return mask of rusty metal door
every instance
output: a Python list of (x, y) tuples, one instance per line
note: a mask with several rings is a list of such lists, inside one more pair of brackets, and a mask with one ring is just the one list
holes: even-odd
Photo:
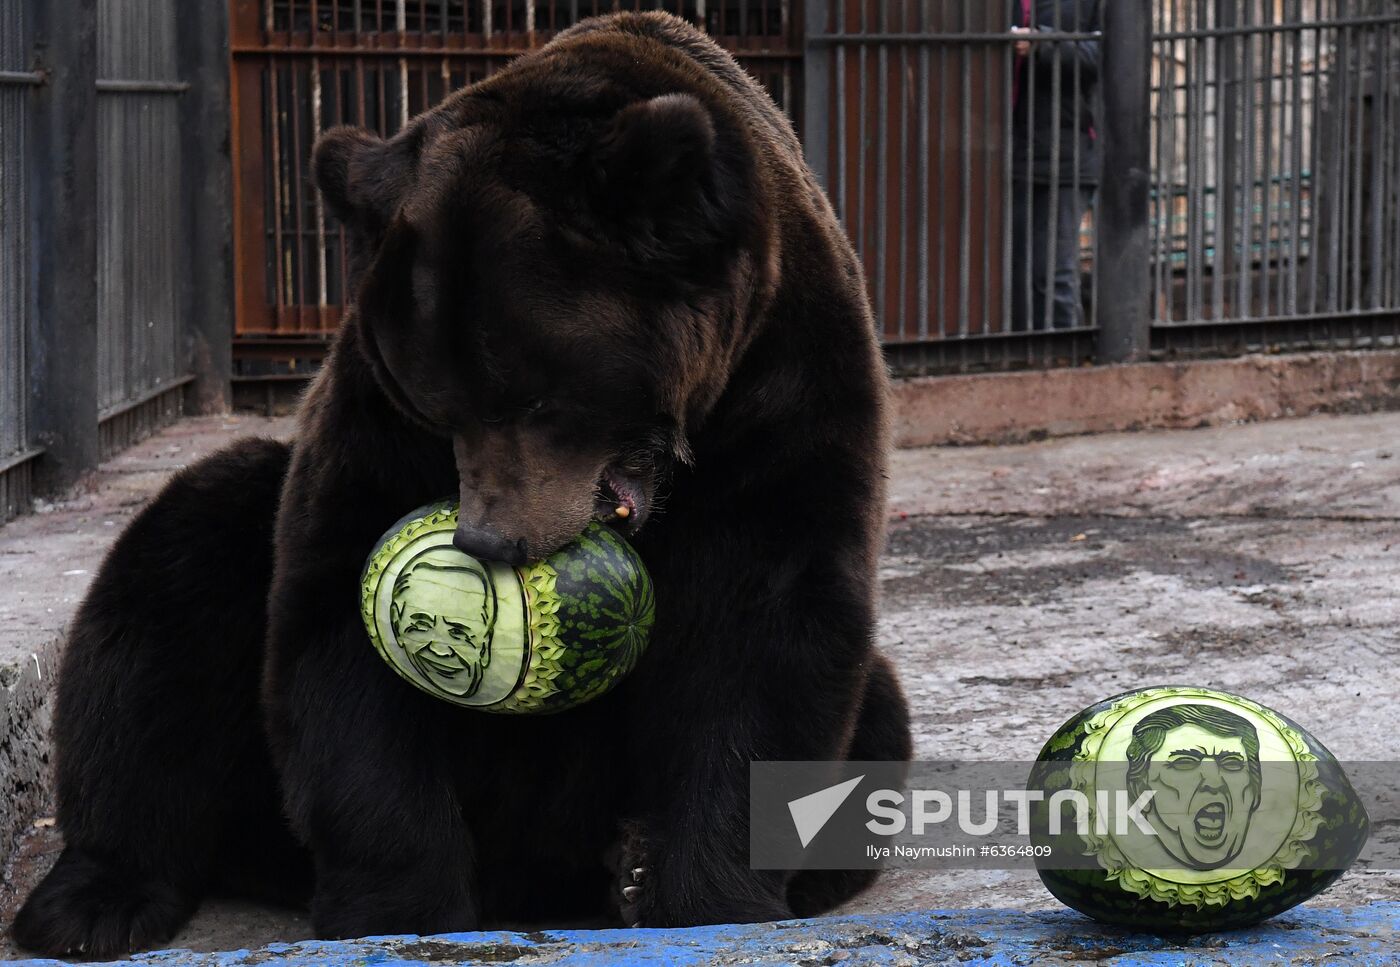
[(235, 179), (236, 321), (234, 352), (236, 378), (265, 380), (291, 376), (319, 357), (349, 298), (345, 273), (345, 238), (318, 201), (309, 176), (310, 151), (319, 132), (338, 124), (362, 125), (388, 135), (459, 87), (487, 76), (520, 54), (537, 47), (580, 18), (621, 9), (665, 9), (705, 28), (758, 77), (787, 111), (801, 101), (801, 4), (792, 0), (371, 0), (231, 0)]

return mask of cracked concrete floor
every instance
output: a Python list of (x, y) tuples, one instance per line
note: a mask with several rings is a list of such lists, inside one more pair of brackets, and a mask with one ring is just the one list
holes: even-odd
[[(1312, 418), (1224, 428), (1083, 437), (1011, 447), (946, 448), (898, 452), (892, 471), (890, 540), (883, 564), (882, 644), (897, 661), (914, 713), (919, 758), (1030, 760), (1053, 730), (1081, 708), (1114, 693), (1149, 684), (1193, 683), (1233, 690), (1277, 708), (1308, 728), (1342, 761), (1396, 760), (1400, 671), (1400, 413)], [(848, 906), (846, 912), (963, 907), (1052, 908), (1056, 905), (1031, 871), (897, 871)], [(309, 936), (306, 918), (292, 913), (210, 902), (176, 944), (202, 950), (242, 947)], [(1361, 864), (1313, 904), (1344, 906), (1400, 897), (1400, 873)], [(39, 829), (25, 841), (7, 883), (8, 902), (50, 863), (58, 841), (52, 829)], [(1376, 835), (1400, 837), (1390, 825)]]

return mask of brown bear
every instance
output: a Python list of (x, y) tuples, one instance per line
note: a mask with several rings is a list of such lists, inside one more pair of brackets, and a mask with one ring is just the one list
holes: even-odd
[[(875, 649), (876, 571), (885, 514), (887, 380), (859, 265), (784, 116), (724, 51), (682, 21), (664, 14), (626, 14), (585, 22), (414, 120), (389, 141), (349, 128), (328, 132), (316, 148), (315, 175), (327, 205), (349, 229), (358, 297), (302, 406), (295, 446), (246, 442), (180, 474), (116, 544), (82, 610), (65, 657), (55, 722), (59, 819), (68, 845), (13, 927), (21, 945), (49, 953), (115, 954), (167, 939), (211, 890), (309, 898), (316, 933), (328, 937), (457, 931), (494, 923), (594, 920), (651, 926), (770, 920), (822, 912), (870, 882), (872, 873), (773, 872), (749, 868), (748, 787), (751, 760), (907, 760), (908, 714), (892, 670)], [(369, 644), (357, 611), (358, 576), (378, 537), (407, 511), (449, 494), (461, 499), (457, 546), (478, 557), (516, 564), (552, 553), (594, 519), (610, 517), (640, 553), (655, 582), (657, 613), (649, 651), (614, 692), (559, 716), (491, 716), (435, 701), (393, 675)]]

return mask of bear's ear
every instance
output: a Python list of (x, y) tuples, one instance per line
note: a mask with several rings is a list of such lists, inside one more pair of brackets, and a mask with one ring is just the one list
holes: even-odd
[(343, 126), (330, 129), (316, 142), (313, 158), (313, 170), (316, 184), (329, 210), (350, 227), (380, 234), (389, 223), (413, 177), (419, 139), (406, 132), (388, 141), (365, 129)]
[(696, 202), (712, 177), (716, 161), (716, 132), (711, 116), (697, 98), (678, 92), (635, 103), (621, 110), (596, 145), (593, 157), (594, 194), (604, 215), (623, 220), (634, 219), (665, 220), (668, 214)]

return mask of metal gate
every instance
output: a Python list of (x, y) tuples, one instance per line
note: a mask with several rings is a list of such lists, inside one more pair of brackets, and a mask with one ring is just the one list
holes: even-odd
[(98, 397), (101, 453), (109, 454), (179, 415), (183, 385), (191, 381), (185, 352), (180, 273), (185, 259), (179, 97), (190, 87), (179, 79), (176, 52), (176, 0), (98, 0), (98, 254)]
[(348, 299), (344, 234), (323, 209), (309, 179), (310, 151), (319, 132), (338, 124), (362, 125), (387, 135), (461, 86), (479, 80), (581, 18), (620, 9), (665, 9), (698, 24), (733, 52), (790, 113), (801, 97), (801, 4), (792, 0), (323, 0), (231, 0), (234, 77), (236, 306), (235, 381), (292, 378), (320, 357)]
[[(623, 7), (668, 9), (701, 24), (756, 73), (803, 130), (807, 153), (861, 255), (889, 356), (897, 371), (926, 373), (1267, 350), (1396, 345), (1400, 313), (1400, 0), (1070, 0), (1048, 5), (1017, 0), (574, 0), (232, 0), (235, 57), (237, 317), (236, 355), (243, 378), (286, 378), (319, 353), (347, 298), (341, 232), (328, 221), (309, 185), (307, 160), (317, 132), (336, 123), (358, 123), (389, 133), (456, 87), (478, 79), (580, 17)], [(1105, 164), (1097, 191), (1076, 153), (1047, 178), (1021, 171), (1021, 150), (1034, 151), (1036, 84), (1054, 85), (1054, 129), (1085, 133)], [(1029, 55), (1011, 34), (1029, 9), (1053, 22), (1036, 23)], [(1055, 267), (1053, 294), (1031, 291), (1036, 262)], [(1041, 204), (1074, 223), (1056, 236), (1040, 226)], [(1088, 42), (1103, 62), (1087, 66), (1072, 54)]]
[(26, 409), (26, 338), (31, 312), (28, 191), (29, 177), (29, 88), (34, 84), (27, 61), (30, 44), (25, 5), (17, 0), (0, 0), (0, 523), (14, 515), (29, 499), (31, 479), (30, 462), (35, 455)]
[(1157, 353), (1176, 354), (1395, 346), (1400, 332), (1400, 4), (1393, 0), (1155, 0), (1154, 56), (1159, 80), (1153, 120), (1153, 344)]
[(25, 510), (34, 494), (64, 492), (101, 459), (180, 415), (188, 400), (196, 410), (217, 411), (227, 406), (232, 274), (229, 232), (227, 20), (224, 7), (164, 0), (0, 0), (0, 521)]
[[(1093, 355), (1100, 305), (1095, 284), (1096, 219), (1089, 203), (1074, 212), (1078, 231), (1059, 253), (1073, 264), (1076, 310), (1068, 320), (1054, 319), (1028, 289), (1029, 275), (1017, 269), (1033, 256), (1056, 263), (1054, 236), (1045, 241), (1049, 251), (1031, 252), (1032, 206), (1017, 204), (1027, 190), (1023, 150), (1036, 119), (1025, 106), (1034, 103), (1043, 72), (1030, 69), (1011, 32), (1020, 3), (1010, 0), (970, 3), (959, 0), (809, 0), (807, 5), (806, 152), (862, 258), (874, 308), (891, 361), (900, 373), (1076, 363)], [(1096, 22), (1098, 3), (1080, 0), (1086, 25), (1073, 23), (1076, 12), (1043, 26), (1033, 42), (1062, 68), (1052, 83), (1084, 93), (1058, 122), (1067, 128), (1093, 127), (1090, 101), (1097, 77), (1054, 49), (1086, 36), (1090, 12)], [(1089, 190), (1081, 159), (1071, 152), (1044, 177), (1052, 208)]]

